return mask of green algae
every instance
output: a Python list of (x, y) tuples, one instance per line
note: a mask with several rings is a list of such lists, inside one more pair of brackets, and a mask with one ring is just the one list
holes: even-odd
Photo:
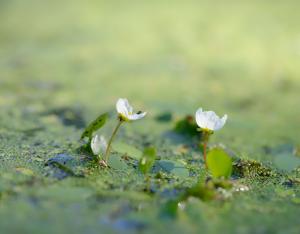
[[(13, 1), (0, 1), (0, 55), (0, 233), (124, 233), (162, 233), (167, 230), (172, 233), (245, 233), (299, 233), (299, 170), (295, 169), (283, 175), (267, 163), (273, 162), (276, 153), (272, 150), (284, 144), (299, 148), (299, 106), (299, 56), (297, 52), (297, 43), (299, 15), (299, 2), (291, 0), (283, 2), (265, 1), (213, 3), (206, 1), (194, 1), (166, 3), (160, 1), (125, 3), (113, 1), (68, 2), (56, 1)], [(225, 201), (214, 199), (209, 202), (193, 197), (186, 199), (184, 209), (179, 208), (174, 219), (162, 219), (161, 207), (198, 182), (199, 178), (206, 177), (199, 147), (186, 136), (168, 137), (165, 133), (172, 130), (177, 120), (192, 114), (200, 106), (229, 114), (228, 124), (219, 133), (212, 136), (211, 144), (222, 143), (233, 151), (239, 157), (249, 159), (236, 162), (234, 175), (237, 182), (249, 187), (249, 191), (237, 193)], [(113, 168), (104, 170), (94, 163), (88, 151), (78, 150), (82, 145), (79, 138), (87, 123), (100, 113), (115, 113), (114, 104), (118, 97), (126, 97), (133, 100), (149, 113), (144, 121), (125, 126), (120, 131), (117, 141), (138, 149), (115, 148)], [(137, 171), (139, 152), (149, 145), (154, 145), (157, 149), (158, 160), (180, 164), (180, 175), (173, 171), (174, 166), (159, 168), (151, 173), (150, 192), (145, 191), (145, 180)], [(66, 154), (73, 158), (75, 163), (67, 164), (68, 169), (85, 177), (67, 176), (60, 180), (48, 173), (49, 166), (44, 163), (60, 154)], [(108, 121), (101, 131), (106, 137), (110, 134), (113, 121)], [(178, 208), (178, 203), (172, 203), (170, 209)]]
[(274, 177), (280, 174), (275, 171), (269, 167), (264, 165), (260, 162), (254, 160), (246, 159), (237, 159), (233, 164), (233, 175), (241, 178), (245, 177), (254, 178), (263, 178)]

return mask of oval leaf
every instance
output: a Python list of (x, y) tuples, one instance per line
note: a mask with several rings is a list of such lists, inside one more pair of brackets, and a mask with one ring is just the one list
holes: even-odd
[(284, 153), (286, 154), (281, 154), (275, 155), (274, 162), (277, 168), (278, 168), (285, 171), (291, 171), (296, 168), (300, 166), (300, 158), (296, 157), (295, 156), (291, 154), (288, 154)]
[(122, 158), (116, 155), (111, 155), (108, 160), (108, 163), (109, 167), (113, 168), (113, 169), (122, 171), (128, 169), (128, 165), (126, 164)]
[(103, 127), (106, 122), (108, 115), (106, 112), (98, 117), (88, 125), (84, 131), (81, 136), (81, 139), (85, 138), (83, 137), (88, 137), (91, 141), (92, 137), (92, 133), (96, 131), (102, 127)]
[(207, 156), (207, 165), (209, 170), (214, 178), (218, 178), (222, 177), (227, 178), (231, 176), (232, 170), (232, 159), (223, 149), (217, 148), (210, 150)]
[(138, 160), (141, 159), (143, 154), (142, 151), (141, 151), (135, 147), (125, 143), (121, 142), (114, 142), (112, 146), (113, 150), (119, 153), (128, 155), (128, 156)]
[(146, 147), (143, 153), (143, 157), (140, 159), (139, 164), (139, 168), (142, 173), (145, 174), (149, 173), (149, 172), (153, 166), (156, 158), (156, 151), (155, 147), (148, 147), (147, 149)]
[(158, 162), (159, 167), (163, 170), (169, 173), (171, 173), (178, 177), (182, 178), (184, 177), (188, 177), (189, 175), (189, 171), (182, 163), (174, 161), (168, 160), (162, 160)]

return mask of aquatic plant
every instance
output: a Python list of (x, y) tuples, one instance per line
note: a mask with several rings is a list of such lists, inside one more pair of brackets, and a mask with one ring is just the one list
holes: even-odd
[(227, 116), (226, 113), (221, 119), (215, 112), (211, 111), (203, 111), (200, 107), (196, 112), (195, 116), (196, 122), (200, 129), (199, 129), (202, 133), (203, 151), (203, 155), (206, 167), (207, 167), (207, 162), (206, 158), (207, 152), (207, 146), (210, 135), (219, 130), (224, 126), (227, 120)]

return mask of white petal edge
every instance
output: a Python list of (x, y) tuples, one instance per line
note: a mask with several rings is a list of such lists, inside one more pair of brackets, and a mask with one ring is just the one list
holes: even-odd
[(95, 135), (92, 139), (91, 143), (91, 147), (94, 155), (99, 155), (100, 153), (104, 154), (107, 148), (107, 142), (105, 138), (104, 137), (104, 136)]
[(144, 112), (137, 114), (138, 113), (130, 115), (128, 117), (129, 120), (138, 120), (144, 118), (147, 113), (145, 112)]
[(100, 145), (100, 153), (104, 154), (106, 152), (107, 146), (107, 142), (104, 136), (101, 135), (100, 138), (100, 143), (99, 141)]
[(201, 128), (206, 128), (207, 126), (206, 119), (204, 117), (204, 113), (202, 108), (199, 108), (196, 113), (195, 117), (197, 125)]
[(202, 107), (201, 109), (200, 107), (196, 112), (195, 116), (196, 122), (199, 127), (204, 129), (208, 129), (214, 131), (216, 131), (222, 128), (225, 124), (227, 119), (227, 115), (224, 115), (221, 119), (215, 112), (211, 111), (203, 111)]
[(118, 100), (116, 104), (116, 108), (118, 113), (124, 115), (126, 117), (127, 117), (132, 113), (133, 109), (126, 98), (122, 98), (118, 99)]
[(93, 152), (94, 155), (98, 155), (100, 152), (100, 137), (97, 135), (95, 135), (92, 139), (91, 144), (91, 148)]
[(224, 126), (226, 122), (228, 117), (226, 113), (219, 121), (215, 127), (215, 129), (216, 131), (221, 129), (222, 127), (223, 129), (223, 125)]

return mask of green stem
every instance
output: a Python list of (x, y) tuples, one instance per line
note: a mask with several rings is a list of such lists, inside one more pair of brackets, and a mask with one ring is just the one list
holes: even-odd
[(147, 189), (146, 187), (147, 192), (150, 192), (150, 186), (151, 188), (150, 180), (150, 176), (148, 175), (146, 175), (146, 183)]
[(105, 162), (108, 163), (108, 160), (110, 152), (111, 145), (113, 140), (116, 135), (117, 132), (119, 128), (123, 122), (124, 121), (120, 120), (119, 121), (113, 132), (109, 141), (107, 147), (105, 154)]
[(208, 168), (207, 163), (207, 146), (209, 138), (209, 137), (211, 133), (207, 131), (204, 131), (203, 134), (203, 156), (205, 164), (205, 168), (207, 169)]
[(203, 156), (205, 164), (206, 170), (208, 168), (207, 163), (207, 159), (206, 161), (207, 156), (206, 158), (207, 146), (207, 142), (206, 140), (203, 144)]

